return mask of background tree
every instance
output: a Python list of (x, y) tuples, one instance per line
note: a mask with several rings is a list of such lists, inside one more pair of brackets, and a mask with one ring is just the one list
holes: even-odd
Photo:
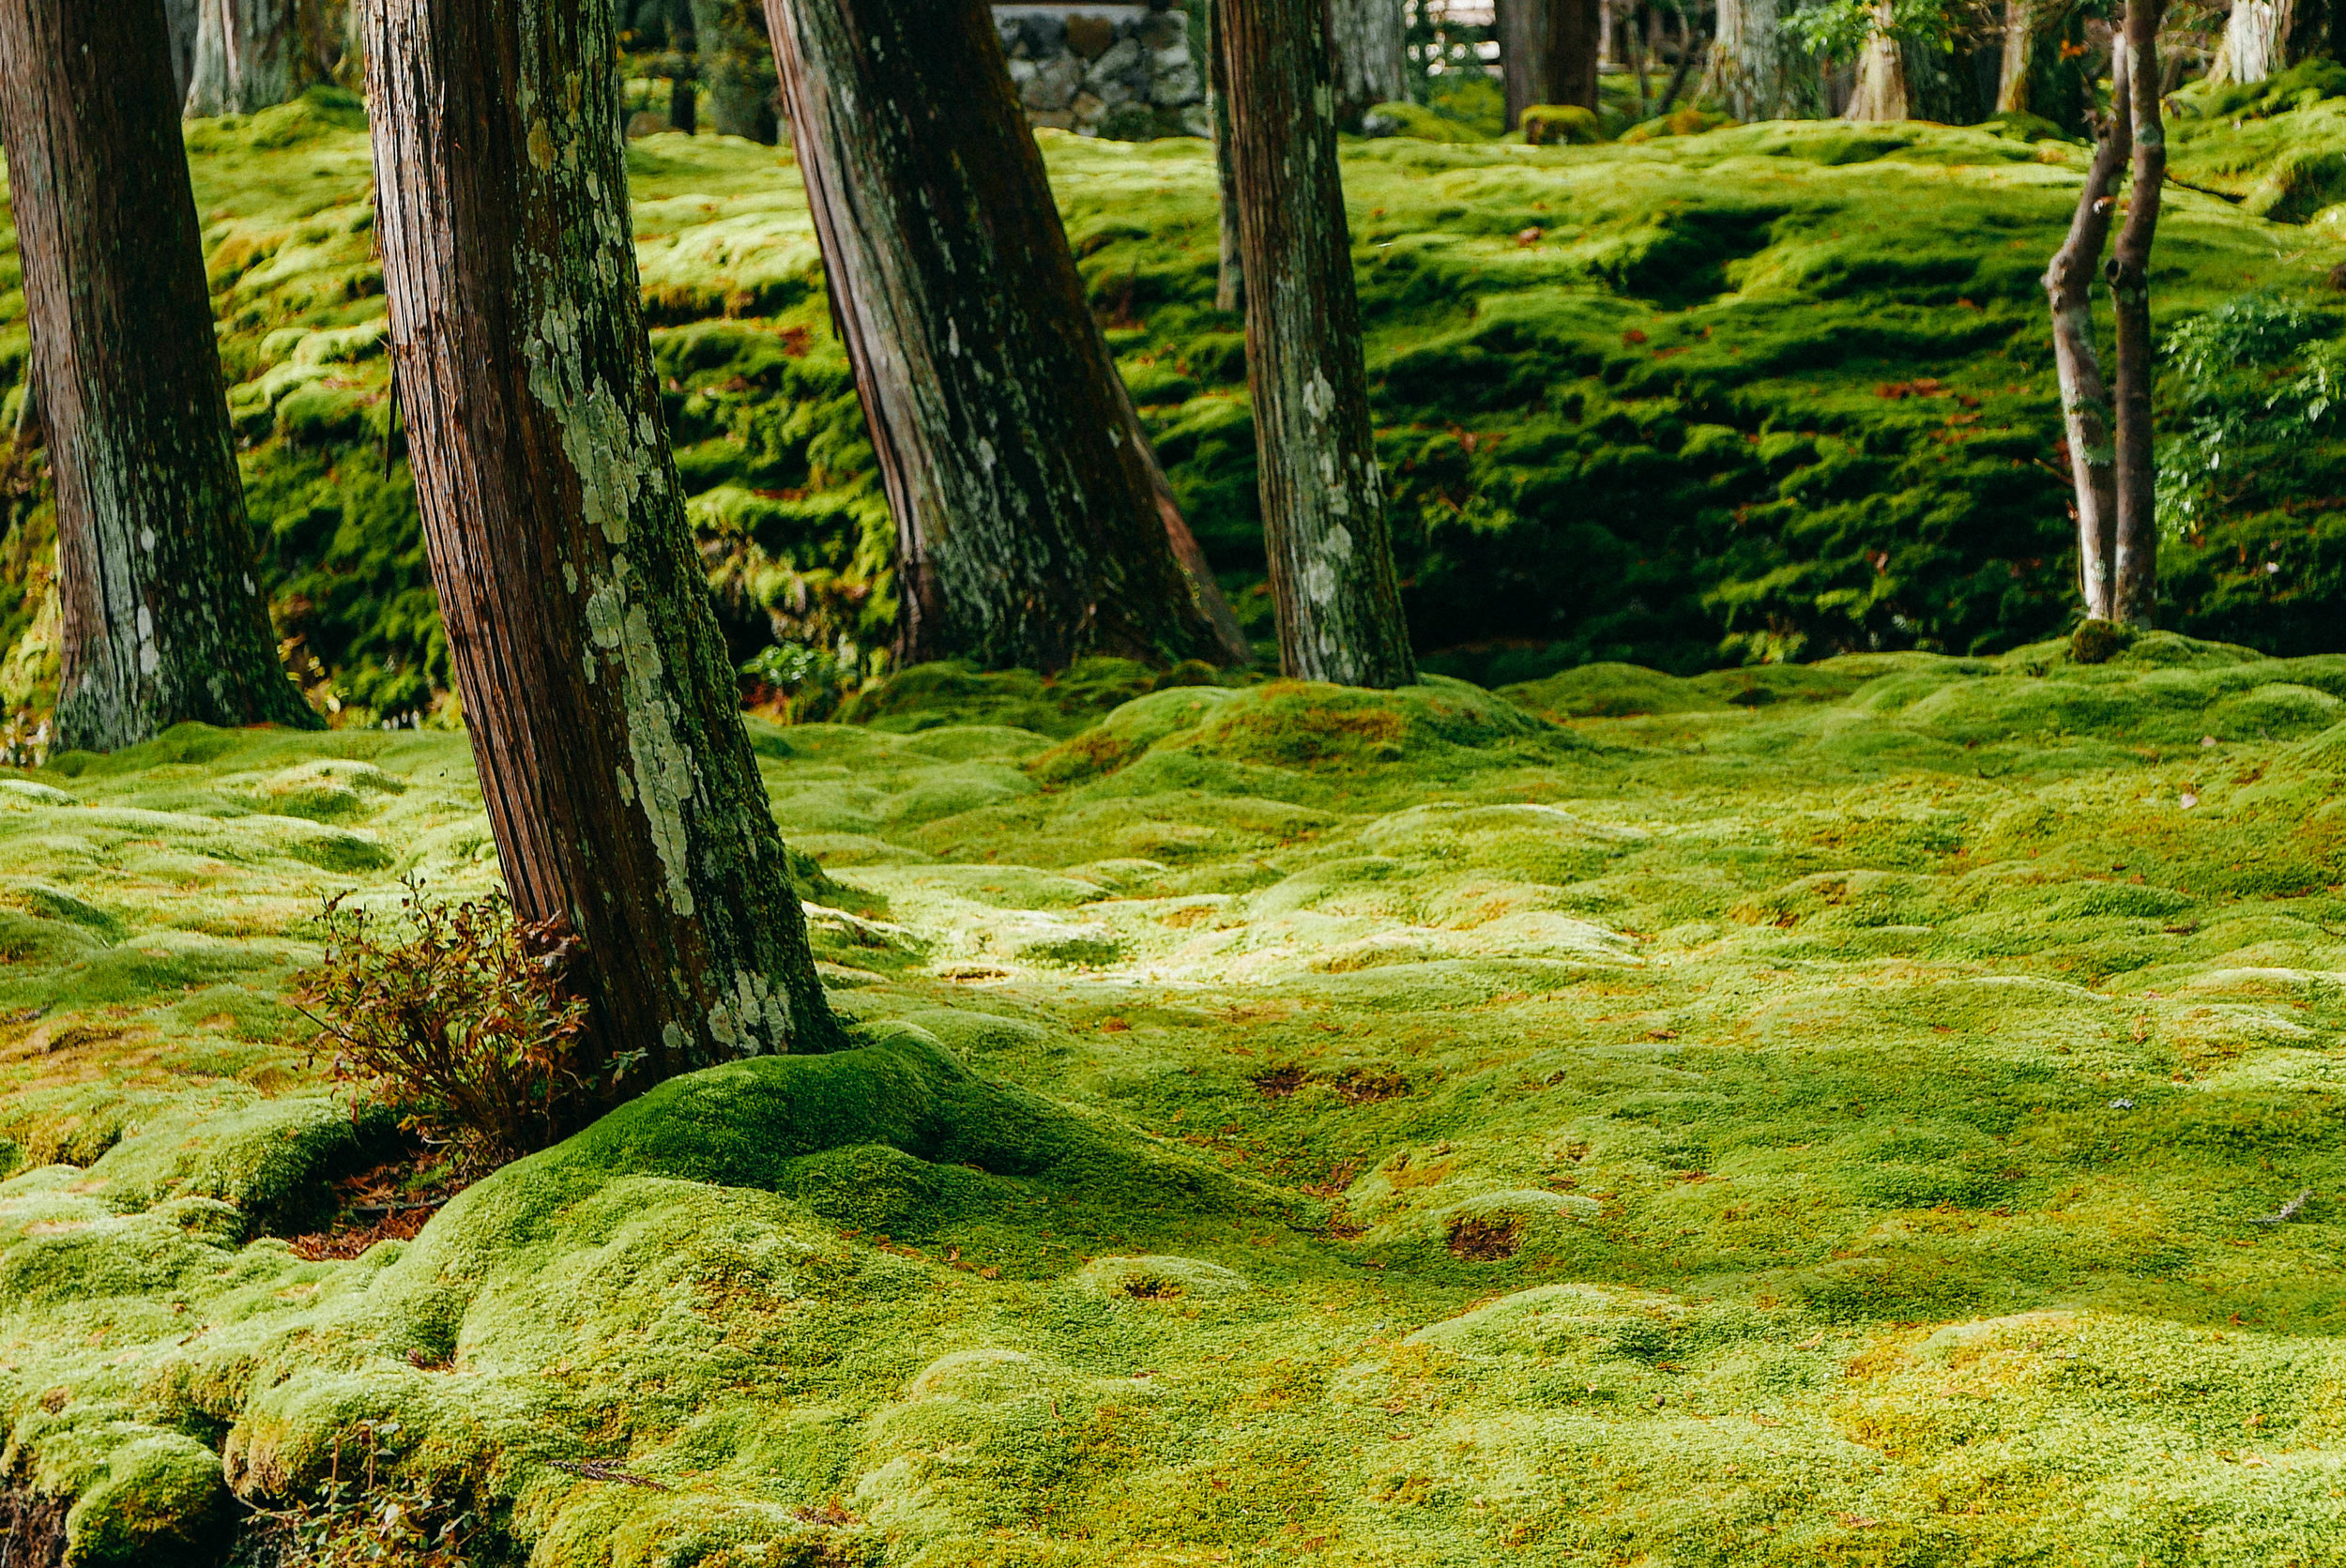
[(1219, 0), (1231, 107), (1231, 142), (1247, 290), (1247, 358), (1258, 451), (1259, 489), (1284, 670), (1289, 676), (1390, 688), (1414, 681), (1415, 668), (1399, 599), (1367, 398), (1362, 331), (1333, 117), (1328, 109), (1330, 60), (1316, 0)]
[(902, 660), (966, 656), (985, 664), (1057, 669), (1089, 650), (1150, 658), (1237, 660), (1208, 605), (1220, 597), (1211, 579), (1192, 580), (1177, 561), (1154, 464), (1084, 293), (1036, 145), (1013, 90), (988, 8), (980, 0), (769, 0), (769, 27), (829, 281), (897, 525)]
[(1399, 101), (1407, 98), (1407, 71), (1405, 0), (1328, 0), (1330, 33), (1334, 53), (1334, 86), (1339, 129), (1357, 132), (1367, 111), (1379, 103)]
[(757, 0), (691, 0), (692, 22), (710, 126), (718, 134), (738, 136), (772, 145), (779, 138), (779, 108), (773, 48), (767, 36), (768, 21)]
[(166, 16), (160, 0), (12, 0), (0, 7), (0, 108), (33, 358), (56, 497), (63, 644), (55, 727), (59, 747), (110, 750), (140, 741), (176, 723), (318, 724), (282, 670), (255, 573), (255, 545), (231, 442), (198, 227), (173, 88)]
[(1508, 126), (1519, 126), (1524, 110), (1540, 105), (1575, 105), (1593, 111), (1597, 106), (1598, 66), (1603, 40), (1599, 0), (1501, 0), (1501, 57)]
[(174, 84), (175, 102), (184, 104), (192, 78), (202, 0), (163, 0)]
[(2068, 234), (2043, 279), (2051, 312), (2054, 348), (2074, 492), (2079, 551), (2079, 586), (2088, 617), (2114, 620), (2115, 497), (2110, 401), (2095, 343), (2091, 290), (2112, 221), (2112, 191), (2131, 152), (2130, 84), (2121, 36), (2113, 63), (2111, 112), (2100, 129), (2095, 155), (2080, 191)]
[(2088, 84), (2080, 61), (2085, 57), (2084, 6), (2072, 0), (2008, 0), (2003, 21), (1996, 110), (2001, 113), (2029, 113), (2050, 121), (2071, 135), (2087, 131)]
[(1236, 198), (1232, 173), (1227, 82), (1221, 41), (1220, 0), (1191, 0), (1187, 11), (1192, 54), (1202, 62), (1207, 83), (1207, 110), (1211, 128), (1217, 175), (1216, 200), (1218, 260), (1215, 308), (1234, 313), (1242, 309), (1242, 262), (1239, 245)]
[(250, 113), (291, 100), (308, 86), (330, 80), (334, 33), (322, 0), (197, 0), (197, 26), (185, 112), (190, 118)]
[(2153, 338), (2148, 285), (2149, 260), (2157, 224), (2166, 167), (2156, 38), (2164, 8), (2159, 0), (2129, 0), (2125, 15), (2125, 65), (2129, 89), (2132, 177), (2125, 215), (2108, 267), (2115, 322), (2114, 498), (2115, 502), (2113, 618), (2145, 628), (2156, 623), (2157, 591), (2156, 477), (2152, 401), (2156, 347)]
[(1822, 77), (1803, 38), (1783, 24), (1790, 7), (1782, 0), (1717, 0), (1715, 23), (1699, 97), (1718, 103), (1737, 121), (1816, 117), (1825, 111)]
[(367, 49), (380, 236), (394, 359), (422, 519), (458, 688), (509, 891), (526, 921), (566, 922), (584, 953), (574, 967), (603, 1053), (643, 1052), (655, 1077), (742, 1055), (829, 1048), (840, 1036), (821, 990), (685, 514), (643, 322), (616, 100), (616, 38), (609, 0), (369, 0)]

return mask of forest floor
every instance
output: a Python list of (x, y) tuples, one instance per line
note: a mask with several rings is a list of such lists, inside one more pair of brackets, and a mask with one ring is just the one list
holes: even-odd
[(403, 1503), (459, 1499), (492, 1521), (472, 1560), (556, 1565), (1792, 1563), (2298, 1564), (2336, 1563), (2346, 1529), (2346, 1300), (2338, 1283), (2346, 1149), (2346, 656), (2284, 662), (2161, 633), (2095, 667), (2049, 644), (1986, 662), (1902, 653), (1674, 678), (1616, 664), (1512, 688), (1166, 687), (1107, 664), (1058, 683), (929, 667), (897, 677), (845, 724), (753, 727), (785, 833), (825, 866), (814, 923), (835, 1001), (864, 1024), (857, 1050), (725, 1066), (668, 1084), (565, 1145), (480, 1180), (416, 1227), (332, 1208), (382, 1149), (334, 1097), (287, 994), (329, 891), (388, 904), (407, 872), (441, 895), (486, 887), (495, 860), (461, 735), (179, 731), (137, 751), (0, 778), (0, 1339), (15, 1520), (65, 1518), (80, 1562), (159, 1562), (259, 1502), (363, 1474)]

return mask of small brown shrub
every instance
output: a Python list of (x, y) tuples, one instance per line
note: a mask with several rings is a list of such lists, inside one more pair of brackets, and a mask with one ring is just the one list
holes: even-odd
[(1495, 1261), (1513, 1257), (1519, 1248), (1520, 1220), (1514, 1216), (1487, 1219), (1462, 1216), (1453, 1221), (1448, 1230), (1448, 1249), (1455, 1256), (1470, 1261)]
[[(578, 946), (560, 921), (521, 923), (503, 895), (451, 903), (428, 900), (411, 880), (394, 921), (333, 897), (321, 916), (328, 949), (321, 964), (300, 975), (296, 1003), (334, 1047), (334, 1074), (370, 1097), (403, 1108), (409, 1127), (430, 1141), (454, 1144), (466, 1165), (495, 1165), (548, 1146), (574, 1128), (598, 1103), (596, 1068), (583, 1045), (586, 1008), (565, 986), (565, 971)], [(613, 1083), (641, 1057), (632, 1052), (608, 1062)]]

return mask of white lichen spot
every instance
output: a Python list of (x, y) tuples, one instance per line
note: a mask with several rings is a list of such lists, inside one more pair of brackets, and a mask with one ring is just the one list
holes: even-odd
[(959, 358), (961, 352), (958, 334), (957, 322), (949, 322), (949, 335), (948, 349), (950, 358)]
[(1321, 120), (1333, 121), (1334, 117), (1334, 103), (1332, 86), (1327, 84), (1318, 84), (1314, 88), (1314, 110)]
[(1318, 605), (1325, 606), (1333, 602), (1337, 580), (1334, 569), (1328, 560), (1316, 558), (1306, 565), (1302, 573), (1302, 586), (1307, 601)]
[(1325, 419), (1335, 406), (1334, 391), (1322, 371), (1315, 369), (1311, 380), (1303, 387), (1302, 399), (1305, 411), (1313, 419)]
[(692, 1040), (680, 1025), (672, 1020), (663, 1025), (662, 1032), (663, 1044), (671, 1055), (684, 1055), (689, 1049)]
[(151, 554), (156, 546), (157, 537), (151, 526), (143, 526), (140, 531), (139, 540), (141, 550)]
[(997, 464), (997, 452), (990, 440), (981, 437), (977, 447), (977, 453), (982, 466), (990, 478)]
[(561, 564), (567, 591), (574, 595), (578, 592), (579, 579), (574, 565), (566, 560)]

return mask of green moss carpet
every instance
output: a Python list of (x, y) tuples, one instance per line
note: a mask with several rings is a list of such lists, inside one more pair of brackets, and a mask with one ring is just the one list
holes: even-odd
[(824, 971), (862, 1043), (831, 1058), (751, 1060), (670, 1082), (571, 1141), (464, 1190), (411, 1239), (311, 1261), (335, 1178), (381, 1158), (387, 1128), (335, 1103), (285, 993), (328, 890), (388, 903), (407, 871), (446, 894), (482, 888), (495, 865), (461, 736), (178, 731), (140, 751), (0, 777), (0, 1374), (13, 1484), (65, 1499), (74, 1563), (204, 1561), (240, 1516), (353, 1471), (362, 1430), (381, 1451), (379, 1484), (469, 1500), (490, 1521), (472, 1560), (556, 1565), (1790, 1563), (2297, 1564), (2334, 1562), (2346, 1530), (2346, 1310), (2338, 1271), (2346, 1104), (2346, 657), (2286, 661), (2160, 633), (2090, 667), (2051, 643), (1988, 662), (1902, 653), (1685, 677), (1602, 664), (1495, 693), (1448, 679), (1385, 695), (1302, 685), (1184, 686), (1100, 663), (1061, 683), (928, 666), (896, 678), (843, 723), (754, 729), (779, 819), (802, 851)]

